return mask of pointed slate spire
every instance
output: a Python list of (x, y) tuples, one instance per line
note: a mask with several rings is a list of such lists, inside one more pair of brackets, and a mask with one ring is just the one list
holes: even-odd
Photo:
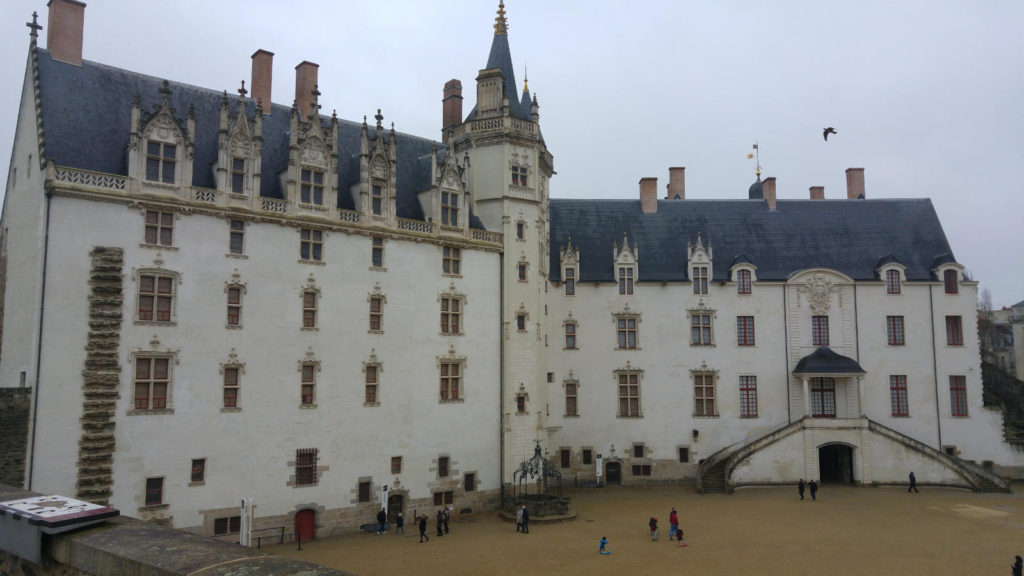
[(495, 31), (487, 63), (486, 68), (497, 68), (501, 70), (504, 81), (504, 94), (509, 97), (510, 114), (514, 117), (526, 120), (530, 119), (530, 107), (522, 105), (519, 99), (513, 97), (518, 91), (508, 40), (507, 31), (508, 27), (503, 1), (499, 3), (498, 16), (494, 25)]

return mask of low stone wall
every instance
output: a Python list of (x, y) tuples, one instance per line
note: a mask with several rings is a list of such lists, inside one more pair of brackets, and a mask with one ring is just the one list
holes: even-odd
[[(24, 481), (31, 402), (31, 388), (0, 388), (0, 483), (16, 486), (22, 486)], [(5, 574), (1, 568), (0, 574)]]
[[(62, 576), (131, 574), (141, 576), (184, 576), (199, 572), (204, 576), (223, 576), (243, 574), (273, 574), (281, 576), (344, 576), (348, 574), (307, 562), (257, 553), (241, 546), (127, 517), (121, 516), (90, 527), (48, 537), (43, 544), (43, 561), (39, 564), (30, 563), (5, 551), (0, 551), (0, 574), (15, 576)], [(0, 502), (39, 495), (0, 484)]]

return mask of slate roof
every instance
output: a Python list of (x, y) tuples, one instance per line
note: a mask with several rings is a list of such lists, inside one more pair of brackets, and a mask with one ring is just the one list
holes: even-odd
[[(486, 68), (499, 68), (503, 74), (504, 86), (504, 93), (509, 99), (509, 113), (513, 117), (530, 121), (532, 112), (530, 104), (519, 100), (516, 95), (518, 93), (510, 51), (507, 34), (494, 34)], [(474, 104), (474, 107), (466, 118), (467, 121), (474, 119), (477, 113), (477, 108)]]
[(795, 375), (806, 374), (866, 374), (865, 370), (855, 360), (839, 354), (827, 347), (819, 347), (812, 353), (800, 360), (793, 371)]
[(713, 251), (712, 281), (729, 280), (729, 268), (743, 257), (755, 266), (758, 280), (784, 281), (796, 271), (814, 267), (833, 268), (857, 280), (875, 280), (878, 259), (891, 254), (906, 266), (907, 281), (931, 280), (933, 261), (938, 255), (952, 253), (930, 199), (819, 200), (779, 200), (775, 212), (760, 200), (657, 200), (657, 213), (643, 214), (639, 200), (598, 200), (550, 199), (550, 280), (561, 281), (560, 252), (570, 240), (580, 251), (579, 282), (614, 282), (613, 242), (622, 245), (624, 232), (630, 247), (638, 243), (638, 281), (688, 281), (687, 242), (696, 242), (698, 234)]
[[(128, 149), (132, 100), (136, 93), (140, 95), (143, 114), (153, 113), (161, 101), (160, 89), (163, 79), (87, 61), (80, 67), (53, 60), (48, 50), (37, 47), (43, 120), (47, 159), (63, 166), (127, 176)], [(198, 187), (215, 188), (214, 164), (217, 159), (217, 137), (220, 125), (220, 100), (223, 92), (171, 81), (169, 102), (182, 126), (189, 107), (194, 106), (196, 127), (193, 184)], [(397, 133), (397, 215), (402, 218), (425, 220), (416, 193), (430, 187), (429, 155), (436, 144), (441, 152), (445, 146), (429, 139)], [(263, 143), (261, 197), (283, 198), (279, 173), (287, 168), (291, 106), (272, 104), (271, 115), (263, 117)], [(337, 207), (355, 209), (349, 189), (359, 178), (360, 129), (363, 123), (339, 119), (338, 156), (339, 189)], [(238, 94), (229, 90), (230, 109), (234, 113), (238, 104)], [(246, 97), (246, 111), (251, 117), (257, 103)], [(482, 229), (481, 220), (471, 215), (470, 227)], [(368, 131), (372, 140), (377, 130), (371, 124)], [(427, 171), (422, 169), (422, 158), (426, 160)], [(325, 125), (330, 117), (321, 116)]]

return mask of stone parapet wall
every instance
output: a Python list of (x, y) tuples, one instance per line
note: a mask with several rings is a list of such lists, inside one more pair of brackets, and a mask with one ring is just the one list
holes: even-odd
[[(24, 481), (30, 418), (31, 392), (30, 388), (0, 388), (0, 482), (16, 486), (22, 486)], [(1, 569), (0, 574), (6, 574)]]

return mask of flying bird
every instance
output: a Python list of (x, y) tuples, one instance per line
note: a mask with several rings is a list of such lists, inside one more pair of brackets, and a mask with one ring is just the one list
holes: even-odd
[(823, 136), (825, 141), (827, 142), (829, 134), (837, 134), (837, 130), (832, 127), (828, 127), (823, 130)]

